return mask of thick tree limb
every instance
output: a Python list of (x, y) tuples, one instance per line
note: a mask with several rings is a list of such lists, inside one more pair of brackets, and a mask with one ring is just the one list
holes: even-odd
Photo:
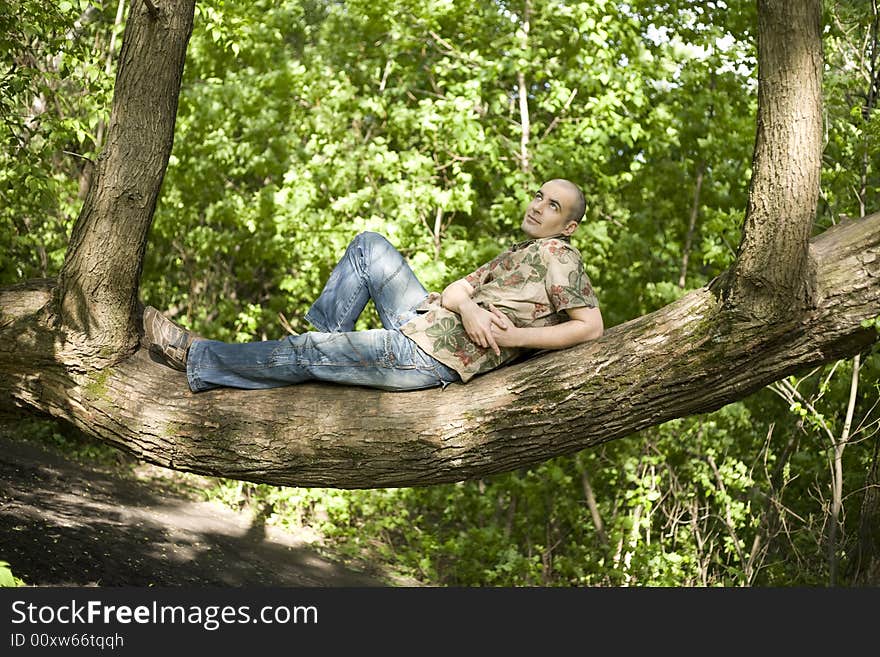
[(808, 255), (808, 244), (816, 214), (820, 183), (822, 140), (822, 91), (821, 0), (758, 0), (758, 103), (756, 139), (753, 157), (753, 169), (743, 233), (728, 291), (727, 306), (757, 319), (769, 319), (811, 306), (815, 294)]
[(47, 308), (67, 330), (67, 360), (86, 363), (98, 358), (112, 362), (133, 352), (138, 341), (135, 331), (138, 293), (145, 245), (172, 146), (180, 87), (187, 45), (192, 28), (195, 0), (166, 0), (162, 11), (151, 15), (147, 4), (135, 0), (127, 20), (114, 91), (114, 98), (105, 148), (99, 158), (90, 188), (72, 233), (56, 292), (58, 302)]
[(184, 375), (151, 362), (142, 350), (117, 366), (83, 375), (54, 360), (53, 350), (62, 343), (59, 334), (35, 321), (34, 309), (50, 297), (46, 282), (0, 291), (0, 399), (63, 418), (144, 460), (180, 470), (281, 485), (350, 488), (410, 486), (455, 481), (510, 470), (613, 440), (677, 417), (715, 410), (791, 373), (865, 350), (878, 340), (877, 330), (861, 328), (861, 321), (880, 315), (880, 213), (836, 226), (813, 240), (810, 251), (817, 264), (817, 306), (771, 323), (743, 323), (738, 315), (725, 312), (715, 286), (700, 289), (656, 312), (610, 329), (602, 339), (562, 352), (554, 352), (442, 390), (397, 393), (322, 384), (306, 384), (265, 391), (217, 390), (193, 395), (188, 391)]

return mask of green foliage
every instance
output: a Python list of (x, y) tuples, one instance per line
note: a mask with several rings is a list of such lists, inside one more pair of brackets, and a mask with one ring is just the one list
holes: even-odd
[(24, 581), (14, 575), (8, 562), (0, 561), (0, 587), (20, 587), (26, 585)]
[[(354, 0), (348, 2), (200, 0), (187, 57), (172, 153), (147, 248), (141, 291), (144, 299), (209, 337), (238, 341), (281, 337), (281, 313), (297, 331), (309, 330), (302, 317), (351, 237), (364, 229), (382, 232), (406, 254), (426, 288), (437, 289), (490, 259), (502, 245), (515, 240), (525, 201), (542, 180), (560, 175), (581, 183), (588, 199), (587, 218), (572, 240), (582, 251), (608, 327), (642, 315), (706, 284), (733, 262), (747, 199), (756, 106), (755, 3), (751, 0), (645, 2), (532, 0), (526, 37), (522, 3), (497, 2)], [(353, 491), (284, 488), (218, 480), (216, 495), (233, 506), (252, 505), (280, 526), (313, 527), (352, 559), (369, 558), (433, 585), (659, 586), (820, 585), (827, 583), (833, 441), (843, 435), (853, 364), (841, 362), (796, 376), (710, 414), (674, 420), (604, 446), (484, 480), (423, 488)], [(57, 273), (108, 112), (116, 50), (110, 51), (118, 3), (12, 1), (0, 8), (0, 107), (5, 139), (0, 162), (0, 283)], [(828, 0), (825, 12), (825, 148), (817, 232), (847, 217), (875, 211), (879, 194), (877, 92), (866, 87), (864, 68), (879, 45), (861, 0)], [(863, 353), (850, 443), (842, 455), (845, 511), (839, 525), (838, 551), (843, 578), (855, 578), (862, 509), (877, 438), (878, 354)], [(88, 456), (88, 446), (50, 424), (33, 424), (22, 430)], [(521, 82), (529, 107), (528, 164), (522, 160)], [(358, 328), (377, 326), (376, 313), (366, 313)]]
[(95, 133), (107, 114), (113, 78), (105, 70), (100, 46), (109, 41), (105, 11), (86, 2), (27, 2), (13, 0), (0, 7), (0, 122), (2, 129), (0, 156), (0, 283), (7, 284), (23, 279), (56, 275), (62, 263), (69, 231), (81, 204), (80, 190), (95, 159)]
[(822, 221), (819, 228), (838, 222), (843, 217), (857, 217), (876, 209), (880, 200), (880, 171), (877, 166), (877, 153), (880, 146), (880, 114), (877, 110), (879, 92), (867, 82), (876, 73), (871, 67), (876, 65), (877, 39), (876, 15), (873, 23), (864, 3), (857, 0), (841, 0), (826, 3), (826, 21), (828, 29), (824, 39), (826, 47), (825, 102), (827, 108), (826, 139), (822, 176)]
[(44, 418), (32, 417), (23, 417), (13, 422), (0, 423), (0, 433), (11, 439), (31, 442), (40, 445), (50, 445), (55, 448), (59, 448), (72, 459), (107, 465), (118, 466), (125, 462), (119, 450), (84, 433), (70, 424)]

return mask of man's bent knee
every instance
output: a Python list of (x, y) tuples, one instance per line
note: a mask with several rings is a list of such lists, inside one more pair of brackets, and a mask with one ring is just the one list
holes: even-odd
[(379, 233), (371, 231), (363, 231), (357, 235), (355, 239), (360, 242), (367, 245), (390, 245), (390, 243), (385, 236)]

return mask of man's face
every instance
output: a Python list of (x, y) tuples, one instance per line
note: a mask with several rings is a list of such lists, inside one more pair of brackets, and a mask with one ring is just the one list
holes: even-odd
[(526, 210), (522, 224), (522, 230), (531, 238), (542, 238), (563, 235), (569, 236), (577, 228), (577, 222), (568, 218), (576, 201), (576, 192), (569, 185), (559, 181), (550, 181), (545, 183), (535, 195)]

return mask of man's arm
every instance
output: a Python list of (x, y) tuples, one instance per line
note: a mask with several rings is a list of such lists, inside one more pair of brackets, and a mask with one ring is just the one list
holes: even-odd
[(541, 327), (530, 327), (518, 328), (500, 311), (492, 306), (493, 314), (503, 322), (490, 327), (496, 344), (503, 347), (515, 347), (535, 349), (562, 349), (601, 337), (604, 332), (604, 324), (599, 308), (578, 307), (566, 309), (570, 320), (556, 325)]
[(476, 304), (472, 298), (474, 287), (464, 279), (460, 279), (447, 286), (441, 294), (441, 305), (448, 310), (456, 313), (460, 316), (467, 335), (475, 343), (484, 348), (491, 348), (496, 355), (500, 355), (500, 349), (493, 332), (493, 327), (503, 327), (505, 323), (510, 324), (509, 320), (500, 313), (496, 314), (485, 309)]

